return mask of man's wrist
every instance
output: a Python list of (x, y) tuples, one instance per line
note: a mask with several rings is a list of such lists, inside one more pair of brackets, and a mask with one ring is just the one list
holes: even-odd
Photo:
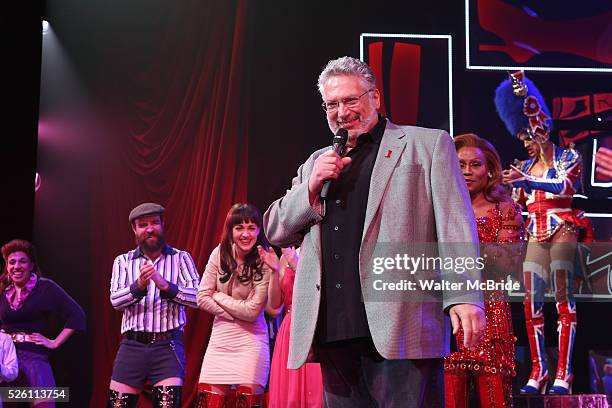
[(168, 290), (170, 287), (170, 285), (168, 281), (162, 278), (161, 278), (158, 284), (157, 283), (158, 288), (162, 291), (168, 291)]
[(130, 291), (134, 298), (141, 298), (146, 295), (147, 291), (147, 285), (143, 288), (140, 287), (140, 283), (141, 281), (142, 280), (138, 279), (130, 285)]
[(168, 281), (164, 280), (167, 286), (164, 290), (162, 287), (159, 287), (161, 297), (167, 299), (173, 299), (178, 295), (179, 291), (179, 287), (175, 284)]
[(319, 195), (319, 192), (314, 193), (311, 189), (309, 185), (308, 192), (308, 197), (310, 205), (314, 207), (317, 199)]

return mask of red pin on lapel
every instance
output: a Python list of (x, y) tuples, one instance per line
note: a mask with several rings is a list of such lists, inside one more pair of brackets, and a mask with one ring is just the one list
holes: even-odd
[(385, 154), (385, 158), (390, 158), (392, 154), (392, 150), (388, 150), (386, 156)]

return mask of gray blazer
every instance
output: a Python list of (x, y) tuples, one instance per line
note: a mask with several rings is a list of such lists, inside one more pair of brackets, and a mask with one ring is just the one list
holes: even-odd
[[(460, 170), (452, 138), (444, 131), (408, 126), (398, 126), (388, 121), (372, 173), (359, 258), (362, 293), (365, 283), (373, 281), (367, 266), (371, 265), (376, 242), (454, 242), (471, 243), (470, 250), (458, 255), (478, 257), (476, 224), (467, 189)], [(264, 215), (264, 228), (269, 241), (275, 245), (286, 246), (301, 243), (301, 252), (294, 285), (290, 345), (288, 368), (299, 368), (306, 360), (313, 341), (320, 304), (322, 264), (320, 223), (325, 213), (325, 208), (315, 209), (308, 202), (308, 181), (316, 158), (331, 147), (315, 151), (299, 168), (290, 190), (281, 198), (272, 203)], [(448, 354), (450, 339), (449, 320), (444, 310), (456, 303), (470, 303), (482, 306), (482, 294), (477, 291), (461, 297), (454, 296), (441, 302), (385, 302), (364, 300), (367, 318), (373, 341), (379, 353), (386, 359), (404, 359), (435, 358)], [(471, 276), (479, 276), (477, 271), (471, 271)]]

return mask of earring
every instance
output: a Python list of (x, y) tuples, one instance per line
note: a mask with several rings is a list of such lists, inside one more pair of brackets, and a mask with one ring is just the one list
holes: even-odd
[(488, 178), (492, 178), (493, 176), (494, 175), (490, 172), (487, 173), (488, 177)]

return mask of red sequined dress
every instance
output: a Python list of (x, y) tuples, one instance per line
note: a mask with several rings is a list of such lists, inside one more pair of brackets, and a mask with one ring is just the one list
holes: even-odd
[[(485, 333), (474, 350), (467, 350), (463, 344), (463, 332), (460, 328), (456, 338), (458, 351), (445, 358), (446, 407), (468, 407), (467, 383), (473, 378), (475, 382), (475, 388), (479, 395), (481, 407), (511, 407), (511, 377), (515, 376), (514, 344), (516, 340), (513, 333), (510, 305), (506, 301), (504, 292), (500, 290), (484, 291), (486, 324)], [(510, 202), (503, 211), (500, 204), (488, 211), (489, 215), (477, 218), (478, 235), (481, 243), (517, 243), (525, 240), (525, 231), (522, 221), (520, 207)], [(508, 259), (520, 256), (520, 248), (516, 245), (501, 245), (496, 255)], [(483, 272), (483, 278), (491, 277), (488, 265)], [(487, 255), (488, 247), (483, 246), (483, 251)], [(498, 277), (494, 281), (501, 281)]]

